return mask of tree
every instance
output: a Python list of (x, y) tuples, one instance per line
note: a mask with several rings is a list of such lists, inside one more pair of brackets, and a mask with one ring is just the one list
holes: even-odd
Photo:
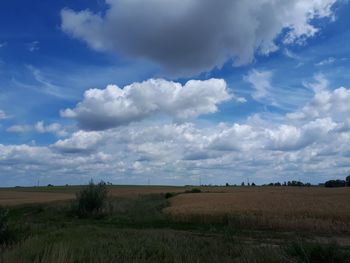
[(96, 184), (91, 180), (88, 186), (79, 191), (76, 195), (76, 196), (78, 203), (78, 212), (80, 216), (94, 215), (98, 215), (100, 214), (105, 203), (107, 199), (108, 191), (106, 184), (102, 181), (100, 183)]
[(243, 182), (242, 181), (241, 186), (245, 186), (245, 183)]
[(347, 186), (350, 186), (350, 176), (349, 174), (346, 178)]
[(330, 180), (325, 183), (325, 187), (343, 187), (347, 186), (347, 182), (343, 180)]

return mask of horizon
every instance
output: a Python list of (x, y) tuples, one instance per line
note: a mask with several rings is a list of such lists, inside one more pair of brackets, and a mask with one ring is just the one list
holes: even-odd
[(43, 185), (80, 185), (92, 179), (96, 182), (103, 180), (116, 185), (140, 185), (168, 186), (237, 184), (248, 180), (258, 185), (295, 180), (316, 185), (330, 180), (343, 179), (350, 174), (350, 28), (350, 1), (343, 0), (277, 1), (268, 0), (261, 3), (221, 0), (214, 3), (209, 0), (190, 0), (179, 3), (174, 0), (159, 1), (95, 0), (29, 1), (12, 0), (0, 2), (0, 187), (33, 186), (39, 181)]

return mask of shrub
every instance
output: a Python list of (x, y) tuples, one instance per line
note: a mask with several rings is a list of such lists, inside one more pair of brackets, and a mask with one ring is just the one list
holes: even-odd
[(346, 181), (342, 180), (330, 180), (325, 183), (325, 187), (343, 187), (347, 186), (347, 185)]
[(297, 260), (297, 262), (323, 263), (327, 263), (332, 262), (334, 263), (349, 262), (348, 260), (349, 254), (341, 249), (340, 247), (334, 244), (323, 245), (317, 244), (308, 244), (299, 242), (295, 242), (286, 247), (287, 254), (291, 256)]
[(95, 185), (91, 179), (88, 186), (83, 188), (82, 190), (77, 193), (76, 198), (77, 196), (78, 206), (77, 208), (79, 216), (96, 215), (100, 215), (107, 199), (108, 194), (108, 190), (106, 184), (102, 181)]
[(0, 245), (8, 243), (10, 238), (10, 232), (8, 226), (8, 210), (1, 207), (0, 208)]
[(166, 194), (165, 192), (165, 198), (168, 199), (174, 196), (174, 193), (167, 192)]
[(186, 190), (186, 193), (201, 193), (201, 189), (197, 188), (193, 188), (190, 190)]

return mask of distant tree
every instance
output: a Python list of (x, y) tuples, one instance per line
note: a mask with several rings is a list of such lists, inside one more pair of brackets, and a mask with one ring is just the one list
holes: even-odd
[(255, 186), (256, 186), (254, 182), (250, 185), (254, 187)]
[(344, 180), (330, 180), (326, 182), (325, 183), (325, 187), (343, 187), (347, 186), (347, 182)]
[(243, 182), (242, 181), (241, 186), (245, 186), (245, 183)]
[(250, 186), (250, 183), (248, 182), (247, 186)]
[(229, 187), (230, 186), (229, 183), (226, 183), (226, 187)]
[(286, 180), (285, 182), (284, 180), (283, 186), (287, 186)]
[(281, 184), (282, 183), (278, 182), (273, 185), (275, 186), (281, 186)]
[(347, 186), (350, 186), (350, 176), (349, 174), (346, 178)]

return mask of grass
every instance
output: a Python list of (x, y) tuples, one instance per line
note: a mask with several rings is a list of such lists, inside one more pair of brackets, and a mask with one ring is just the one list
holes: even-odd
[[(167, 199), (164, 193), (130, 196), (112, 196), (105, 207), (101, 217), (79, 218), (74, 211), (74, 204), (71, 200), (45, 204), (29, 204), (9, 207), (8, 219), (9, 227), (14, 236), (13, 243), (0, 249), (0, 262), (50, 262), (54, 263), (65, 262), (218, 262), (349, 262), (350, 256), (350, 248), (330, 242), (333, 238), (321, 243), (313, 240), (314, 232), (307, 232), (296, 234), (277, 231), (276, 229), (261, 229), (253, 224), (244, 224), (244, 220), (240, 223), (232, 221), (232, 224), (195, 219), (187, 222), (175, 221), (163, 212), (178, 198), (182, 196), (189, 196), (193, 194), (176, 195)], [(194, 196), (202, 196), (202, 192)]]

